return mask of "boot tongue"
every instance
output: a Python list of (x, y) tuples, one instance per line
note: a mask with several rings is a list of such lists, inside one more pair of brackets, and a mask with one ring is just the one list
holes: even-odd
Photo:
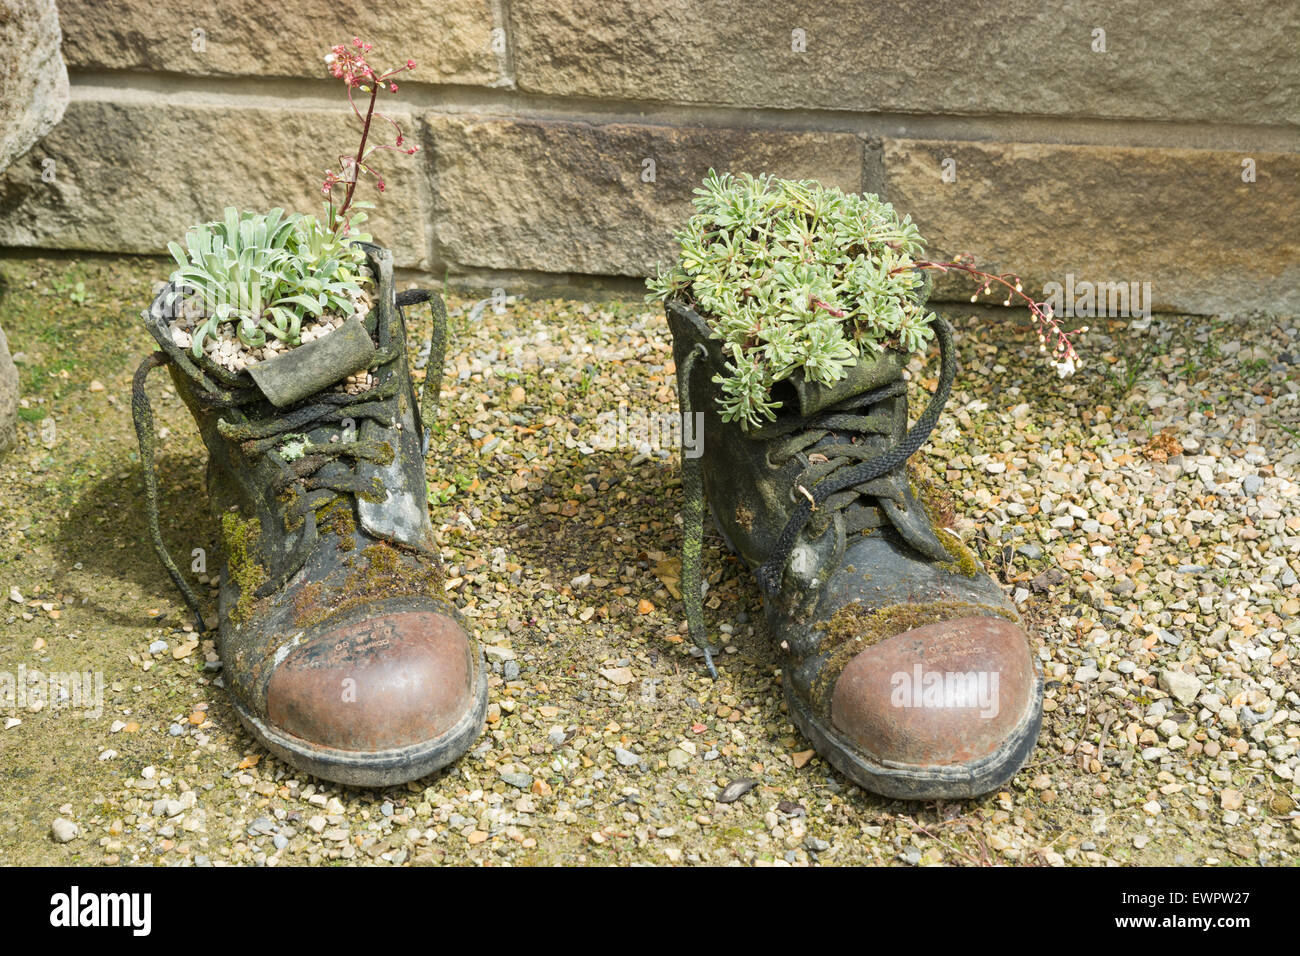
[[(900, 380), (903, 363), (899, 352), (889, 351), (874, 359), (863, 361), (848, 369), (844, 378), (830, 386), (806, 382), (800, 372), (789, 379), (798, 397), (800, 414), (805, 417), (825, 410), (839, 403)], [(874, 499), (888, 520), (911, 546), (928, 558), (941, 561), (952, 560), (950, 555), (938, 538), (923, 507), (911, 491), (905, 471), (901, 468), (874, 480)], [(889, 435), (873, 434), (860, 438), (883, 454), (889, 447)], [(825, 444), (851, 443), (851, 436), (833, 432), (823, 437), (814, 450)], [(906, 429), (905, 416), (894, 437), (899, 440)]]
[(338, 328), (323, 337), (249, 368), (251, 377), (266, 397), (278, 408), (283, 408), (333, 385), (349, 375), (368, 367), (375, 354), (376, 348), (363, 325), (354, 314)]
[(901, 377), (902, 359), (897, 352), (889, 351), (874, 359), (858, 359), (857, 364), (847, 369), (845, 377), (830, 386), (806, 381), (801, 370), (788, 379), (798, 397), (800, 414), (805, 417), (825, 410), (843, 401), (889, 384)]

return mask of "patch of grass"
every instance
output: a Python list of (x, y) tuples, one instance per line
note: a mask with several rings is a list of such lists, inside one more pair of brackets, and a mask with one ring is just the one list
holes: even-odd
[(1287, 425), (1279, 419), (1274, 419), (1272, 423), (1287, 434), (1292, 438), (1300, 441), (1300, 429)]
[(56, 283), (55, 291), (62, 295), (66, 295), (69, 301), (78, 306), (86, 304), (89, 297), (84, 280), (74, 282), (68, 281)]
[(1147, 346), (1136, 354), (1124, 353), (1118, 356), (1118, 361), (1105, 370), (1106, 381), (1113, 400), (1117, 404), (1127, 400), (1150, 365), (1150, 361), (1157, 353), (1153, 347)]

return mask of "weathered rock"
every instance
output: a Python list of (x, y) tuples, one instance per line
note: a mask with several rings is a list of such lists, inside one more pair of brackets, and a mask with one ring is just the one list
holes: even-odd
[[(355, 132), (344, 104), (334, 111), (262, 108), (188, 107), (80, 101), (71, 105), (63, 122), (23, 161), (15, 165), (0, 183), (0, 245), (85, 249), (126, 253), (161, 254), (194, 223), (219, 218), (225, 205), (261, 211), (278, 206), (294, 211), (320, 213), (323, 200), (318, 185), (339, 151), (355, 143)], [(386, 153), (378, 165), (389, 186), (381, 197), (368, 182), (361, 186), (361, 197), (377, 202), (366, 228), (393, 250), (398, 266), (427, 267), (428, 221), (424, 177), (419, 173), (421, 155)], [(392, 112), (409, 136), (417, 125), (411, 117)], [(42, 158), (53, 159), (54, 175), (44, 182)]]
[(351, 0), (303, 0), (290, 4), (269, 4), (252, 0), (219, 0), (201, 5), (183, 0), (159, 0), (145, 5), (135, 0), (62, 0), (59, 6), (64, 27), (66, 57), (72, 67), (101, 70), (141, 70), (204, 75), (246, 75), (326, 78), (323, 57), (334, 43), (350, 41), (354, 31), (376, 46), (372, 55), (377, 66), (395, 66), (412, 57), (418, 68), (407, 80), (491, 85), (501, 81), (506, 53), (493, 51), (494, 8), (490, 0), (394, 0), (380, 4)]
[[(1251, 2), (1248, 9), (1229, 10), (1214, 0), (1188, 0), (1161, 8), (1139, 0), (1113, 0), (1102, 15), (1080, 0), (1067, 0), (1046, 11), (1041, 5), (1007, 0), (975, 4), (871, 4), (869, 8), (756, 0), (738, 8), (732, 0), (679, 0), (594, 4), (580, 0), (512, 0), (512, 57), (519, 88), (549, 94), (764, 107), (954, 114), (1030, 114), (1293, 124), (1300, 118), (1300, 100), (1291, 93), (1300, 82), (1300, 56), (1279, 38), (1300, 32), (1300, 7)], [(1094, 52), (1097, 28), (1105, 30), (1105, 52)]]
[(0, 51), (4, 52), (0, 66), (0, 173), (56, 125), (62, 117), (69, 98), (68, 74), (60, 52), (60, 26), (54, 0), (0, 0)]
[(1174, 669), (1166, 669), (1160, 673), (1158, 682), (1160, 687), (1169, 693), (1182, 704), (1187, 705), (1196, 699), (1203, 687), (1202, 682), (1194, 676), (1183, 671)]
[[(1300, 309), (1300, 235), (1266, 225), (1300, 221), (1300, 154), (1251, 152), (1257, 181), (1243, 182), (1243, 154), (1232, 151), (929, 141), (886, 138), (883, 147), (883, 196), (916, 221), (932, 255), (970, 253), (990, 271), (1014, 271), (1024, 278), (1027, 291), (1041, 296), (1047, 282), (1136, 283), (1149, 283), (1152, 303), (1157, 310), (1238, 313), (1259, 309), (1285, 312)], [(969, 296), (974, 286), (964, 280), (939, 283), (938, 296)], [(941, 174), (945, 159), (953, 159), (956, 182), (945, 182)]]
[(850, 134), (528, 121), (433, 115), (427, 117), (436, 193), (433, 220), (439, 258), (455, 264), (487, 268), (640, 276), (669, 261), (673, 254), (672, 232), (690, 215), (692, 193), (711, 166), (720, 171), (770, 172), (790, 178), (812, 178), (853, 191), (861, 188), (863, 144)]
[(71, 841), (77, 837), (80, 833), (79, 828), (75, 822), (60, 817), (52, 821), (51, 828), (51, 834), (55, 841), (61, 843), (66, 843)]
[(9, 351), (4, 331), (0, 327), (0, 454), (4, 453), (16, 443), (16, 418), (18, 405), (19, 383), (17, 371)]

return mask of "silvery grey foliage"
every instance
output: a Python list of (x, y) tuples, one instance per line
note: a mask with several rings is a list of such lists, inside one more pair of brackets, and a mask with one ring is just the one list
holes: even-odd
[(354, 310), (352, 297), (362, 292), (360, 283), (369, 280), (359, 272), (365, 261), (364, 252), (353, 243), (371, 238), (354, 230), (366, 215), (359, 211), (351, 217), (352, 231), (342, 234), (329, 230), (316, 217), (297, 214), (286, 215), (279, 207), (261, 215), (226, 207), (223, 220), (196, 225), (187, 232), (185, 248), (173, 241), (167, 245), (179, 268), (170, 277), (178, 292), (172, 294), (195, 307), (202, 317), (191, 338), (194, 357), (202, 355), (205, 339), (218, 335), (221, 323), (234, 323), (239, 340), (248, 348), (260, 348), (270, 336), (289, 346), (298, 346), (304, 318), (329, 313), (351, 315)]

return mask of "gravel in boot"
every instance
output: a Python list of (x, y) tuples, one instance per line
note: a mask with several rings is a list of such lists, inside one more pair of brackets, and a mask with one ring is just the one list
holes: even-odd
[(888, 351), (875, 361), (861, 361), (833, 386), (810, 384), (798, 373), (773, 389), (783, 406), (775, 421), (749, 429), (721, 420), (716, 380), (726, 361), (705, 320), (678, 301), (667, 304), (683, 415), (703, 416), (697, 458), (683, 453), (685, 543), (682, 588), (691, 635), (714, 668), (704, 627), (700, 589), (703, 507), (705, 499), (726, 542), (757, 575), (770, 631), (783, 653), (783, 683), (792, 721), (824, 757), (856, 784), (886, 796), (912, 799), (963, 798), (987, 792), (1009, 781), (1033, 749), (1041, 722), (1042, 682), (1014, 608), (959, 537), (934, 522), (907, 478), (906, 459), (924, 443), (947, 399), (956, 370), (950, 328), (941, 317), (934, 322), (944, 358), (939, 387), (910, 432), (902, 356)]
[[(328, 780), (359, 786), (383, 786), (417, 779), (455, 760), (467, 750), (484, 725), (488, 695), (480, 650), (444, 596), (442, 571), (428, 517), (423, 459), (437, 392), (418, 404), (405, 354), (405, 326), (398, 306), (429, 297), (424, 293), (395, 295), (390, 253), (366, 246), (377, 284), (376, 303), (364, 320), (371, 386), (363, 391), (332, 385), (278, 408), (247, 372), (234, 373), (176, 347), (168, 330), (170, 286), (157, 297), (144, 320), (162, 349), (145, 360), (136, 374), (133, 402), (145, 476), (151, 536), (162, 562), (197, 614), (199, 601), (162, 545), (158, 529), (153, 420), (144, 386), (149, 370), (164, 365), (197, 422), (209, 455), (206, 487), (223, 542), (218, 645), (226, 682), (241, 720), (252, 735), (287, 763)], [(430, 375), (441, 369), (446, 314), (434, 299), (437, 335)], [(312, 362), (285, 363), (293, 375), (317, 376)]]

